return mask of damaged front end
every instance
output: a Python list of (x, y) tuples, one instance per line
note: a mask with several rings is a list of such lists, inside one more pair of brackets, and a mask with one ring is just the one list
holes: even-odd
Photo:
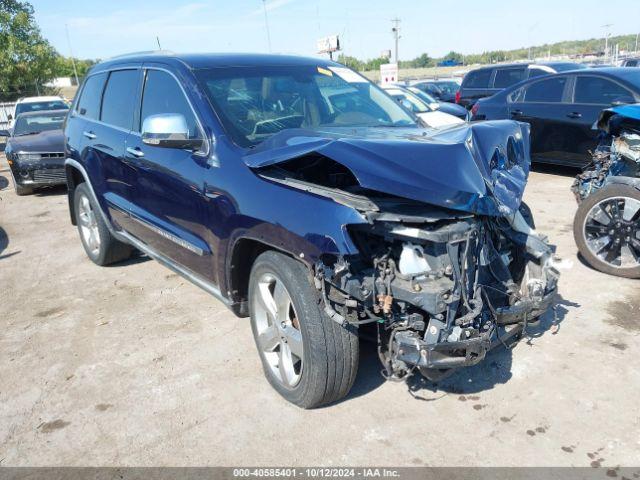
[(340, 258), (330, 265), (321, 261), (316, 268), (316, 285), (322, 292), (326, 312), (335, 322), (356, 324), (377, 322), (380, 356), (388, 375), (402, 377), (417, 367), (426, 377), (435, 379), (445, 370), (479, 363), (500, 335), (506, 335), (505, 326), (531, 323), (551, 306), (556, 290), (558, 274), (552, 263), (553, 251), (528, 223), (526, 210), (507, 218), (465, 216), (451, 212), (449, 218), (424, 218), (419, 224), (414, 216), (408, 223), (400, 216), (394, 221), (387, 221), (353, 227), (350, 232), (362, 254), (354, 258)]
[(605, 109), (601, 114), (595, 126), (600, 132), (598, 146), (592, 154), (592, 163), (587, 166), (582, 173), (577, 176), (572, 186), (572, 191), (579, 203), (589, 196), (612, 182), (615, 177), (620, 177), (632, 179), (640, 177), (640, 106), (635, 105)]
[(416, 369), (434, 381), (453, 368), (478, 364), (492, 346), (523, 329), (550, 308), (555, 296), (559, 274), (554, 265), (554, 249), (534, 230), (532, 217), (522, 198), (529, 167), (529, 134), (527, 125), (512, 122), (484, 122), (427, 134), (366, 132), (342, 136), (335, 132), (297, 132), (273, 136), (268, 146), (244, 159), (262, 178), (335, 200), (360, 212), (363, 222), (344, 226), (358, 252), (339, 255), (322, 255), (315, 265), (315, 285), (321, 293), (325, 314), (342, 325), (376, 324), (379, 354), (388, 377), (404, 378)]

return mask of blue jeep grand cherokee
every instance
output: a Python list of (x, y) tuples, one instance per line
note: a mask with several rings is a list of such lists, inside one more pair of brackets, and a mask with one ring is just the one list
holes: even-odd
[(175, 55), (163, 53), (124, 56), (96, 65), (85, 80), (66, 122), (66, 168), (72, 224), (77, 225), (83, 246), (93, 263), (104, 265), (127, 258), (135, 248), (151, 256), (221, 300), (240, 316), (249, 316), (267, 379), (284, 398), (306, 409), (337, 400), (348, 393), (358, 369), (358, 329), (365, 323), (377, 333), (380, 357), (387, 377), (405, 378), (418, 371), (433, 380), (457, 368), (479, 362), (499, 336), (503, 340), (537, 318), (550, 306), (558, 283), (551, 246), (533, 229), (533, 220), (522, 199), (529, 168), (529, 134), (527, 125), (504, 120), (426, 131), (409, 112), (360, 75), (336, 63), (318, 59), (264, 55)]

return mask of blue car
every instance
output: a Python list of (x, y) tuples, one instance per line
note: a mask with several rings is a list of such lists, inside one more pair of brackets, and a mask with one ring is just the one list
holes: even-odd
[(497, 339), (511, 338), (546, 311), (554, 299), (557, 281), (552, 248), (534, 229), (530, 211), (522, 201), (529, 165), (529, 133), (526, 124), (502, 121), (424, 130), (417, 125), (415, 116), (359, 74), (331, 61), (290, 56), (138, 54), (116, 58), (96, 65), (86, 77), (65, 124), (65, 160), (71, 218), (89, 258), (100, 266), (127, 259), (135, 249), (145, 253), (216, 297), (241, 317), (248, 315), (267, 380), (286, 400), (307, 409), (335, 401), (347, 395), (357, 373), (360, 328), (375, 330), (385, 377), (402, 379), (418, 372), (434, 380), (460, 367), (479, 363)]

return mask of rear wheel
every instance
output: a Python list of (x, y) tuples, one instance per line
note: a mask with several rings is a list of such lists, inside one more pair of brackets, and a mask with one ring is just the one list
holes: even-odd
[(338, 400), (347, 394), (356, 376), (359, 350), (357, 331), (351, 327), (342, 327), (326, 315), (320, 307), (321, 300), (317, 291), (312, 285), (308, 270), (299, 262), (278, 252), (268, 251), (259, 256), (252, 267), (249, 289), (249, 305), (253, 333), (267, 379), (273, 387), (287, 400), (303, 408), (312, 408)]
[(585, 260), (595, 269), (613, 275), (630, 278), (640, 278), (640, 190), (628, 185), (609, 185), (588, 197), (580, 204), (574, 222), (574, 236), (580, 252)]
[(88, 188), (85, 183), (82, 183), (75, 188), (74, 199), (75, 216), (82, 244), (88, 257), (96, 264), (103, 266), (129, 258), (133, 250), (131, 246), (123, 243), (117, 240), (113, 237), (99, 212), (97, 207), (92, 200)]

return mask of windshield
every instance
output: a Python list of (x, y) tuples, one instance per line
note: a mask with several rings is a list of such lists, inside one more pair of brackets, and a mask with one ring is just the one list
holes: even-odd
[(296, 128), (349, 127), (390, 127), (415, 125), (414, 119), (382, 91), (363, 77), (344, 67), (296, 66), (272, 67), (253, 67), (215, 68), (197, 71), (196, 75), (230, 136), (239, 146), (250, 147), (283, 130)]
[(426, 104), (438, 103), (438, 101), (433, 97), (432, 96), (416, 87), (409, 87), (409, 90), (415, 95), (420, 98), (423, 102), (428, 103)]
[(437, 82), (435, 85), (443, 92), (450, 95), (455, 95), (455, 93), (459, 90), (459, 86), (456, 82), (450, 81), (452, 82), (445, 82), (441, 81), (443, 82)]
[(20, 103), (16, 105), (16, 110), (15, 112), (16, 116), (22, 113), (40, 111), (51, 110), (68, 109), (68, 105), (61, 100), (51, 100), (53, 101), (33, 102)]
[(556, 71), (554, 72), (561, 72), (579, 69), (583, 69), (587, 68), (586, 66), (582, 64), (572, 63), (558, 63), (554, 64), (548, 65)]
[(55, 113), (57, 114), (29, 115), (22, 115), (17, 118), (13, 132), (13, 136), (28, 135), (50, 130), (62, 129), (62, 125), (66, 115), (62, 113)]
[(390, 89), (386, 92), (399, 103), (408, 103), (407, 107), (409, 107), (412, 112), (417, 113), (421, 113), (430, 112), (431, 108), (425, 103), (416, 96), (411, 93), (403, 91)]

